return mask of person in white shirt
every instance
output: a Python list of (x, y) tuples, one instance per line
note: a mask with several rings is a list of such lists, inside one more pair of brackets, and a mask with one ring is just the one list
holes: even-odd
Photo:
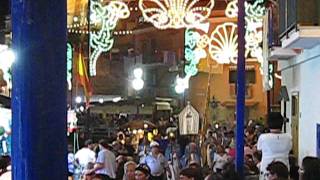
[(99, 140), (99, 145), (100, 151), (99, 151), (97, 159), (93, 169), (87, 172), (90, 174), (93, 172), (97, 175), (103, 180), (117, 179), (116, 178), (116, 157), (112, 151), (111, 152), (111, 147), (106, 140), (101, 140), (100, 142)]
[(76, 162), (80, 165), (81, 172), (88, 168), (89, 163), (95, 163), (96, 160), (95, 153), (93, 150), (94, 148), (94, 144), (92, 140), (91, 139), (87, 139), (89, 140), (85, 141), (85, 147), (84, 147), (77, 151), (77, 153), (75, 155)]
[(217, 173), (221, 172), (222, 169), (223, 171), (224, 166), (228, 161), (228, 156), (227, 154), (221, 145), (220, 145), (218, 146), (217, 147), (217, 153), (215, 153), (213, 163), (213, 171)]
[(260, 168), (260, 180), (264, 180), (265, 176), (267, 170), (266, 169), (269, 164), (274, 161), (278, 161), (283, 162), (289, 169), (289, 153), (292, 147), (292, 139), (290, 135), (286, 134), (281, 131), (284, 120), (280, 112), (271, 112), (269, 115), (267, 122), (271, 133), (261, 134), (258, 140), (257, 146), (257, 150), (262, 152), (262, 158)]
[(151, 149), (151, 153), (144, 158), (140, 161), (141, 164), (145, 164), (150, 168), (151, 174), (153, 180), (160, 180), (164, 179), (166, 170), (170, 178), (171, 176), (171, 174), (168, 163), (164, 155), (160, 153), (159, 145), (160, 144), (155, 141), (152, 141), (150, 145)]

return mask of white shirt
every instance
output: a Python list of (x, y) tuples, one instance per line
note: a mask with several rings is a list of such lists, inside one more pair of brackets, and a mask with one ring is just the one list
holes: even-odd
[(89, 163), (95, 163), (96, 158), (95, 157), (95, 152), (90, 149), (86, 147), (83, 148), (79, 150), (78, 151), (75, 155), (75, 159), (78, 159), (79, 163), (82, 167), (86, 168)]
[(222, 156), (216, 153), (215, 152), (214, 159), (214, 163), (215, 163), (213, 168), (214, 172), (217, 172), (217, 168), (218, 169), (222, 170), (224, 167), (223, 167), (228, 161), (228, 156), (227, 154), (223, 154)]
[(261, 172), (265, 173), (266, 171), (267, 166), (273, 161), (279, 161), (283, 162), (289, 169), (289, 153), (292, 147), (292, 139), (290, 135), (289, 134), (279, 133), (280, 134), (274, 133), (267, 133), (265, 134), (261, 134), (258, 140), (257, 149), (257, 150), (262, 151), (262, 158), (260, 168), (260, 172)]
[(107, 175), (111, 178), (115, 179), (116, 177), (116, 158), (114, 154), (114, 153), (109, 150), (106, 149), (102, 149), (98, 154), (98, 156), (96, 162), (97, 163), (99, 163), (104, 164), (104, 168), (100, 169), (95, 172), (97, 174), (102, 174)]
[(150, 154), (141, 160), (140, 163), (143, 163), (148, 165), (150, 169), (152, 177), (153, 176), (158, 176), (162, 175), (165, 171), (166, 170), (164, 169), (168, 167), (168, 163), (163, 154), (159, 153), (156, 157), (150, 153)]

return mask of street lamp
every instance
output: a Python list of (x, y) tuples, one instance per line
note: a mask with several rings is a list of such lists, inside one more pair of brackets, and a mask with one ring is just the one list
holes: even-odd
[(142, 78), (143, 74), (143, 70), (140, 68), (135, 68), (133, 72), (134, 78), (136, 78), (132, 81), (132, 85), (133, 89), (135, 89), (137, 91), (141, 90), (144, 86), (144, 82)]
[(176, 93), (180, 94), (184, 93), (185, 90), (189, 88), (189, 77), (186, 76), (185, 78), (180, 78), (178, 75), (176, 79), (176, 84), (175, 89)]
[(75, 101), (78, 105), (79, 104), (82, 102), (82, 98), (79, 96), (78, 95), (75, 99)]

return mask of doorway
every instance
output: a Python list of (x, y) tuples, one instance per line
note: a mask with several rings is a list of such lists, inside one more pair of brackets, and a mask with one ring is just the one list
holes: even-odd
[(293, 144), (292, 145), (293, 153), (296, 158), (298, 158), (299, 152), (299, 119), (300, 115), (299, 108), (299, 93), (297, 92), (293, 93), (292, 92), (291, 101), (291, 132)]

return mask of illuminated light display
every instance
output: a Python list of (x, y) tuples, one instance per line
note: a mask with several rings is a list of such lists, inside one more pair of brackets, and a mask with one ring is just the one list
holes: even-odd
[(91, 76), (96, 76), (96, 64), (99, 57), (103, 52), (108, 52), (112, 47), (114, 43), (114, 39), (112, 35), (117, 23), (120, 19), (124, 19), (129, 17), (130, 13), (128, 6), (124, 3), (119, 1), (111, 1), (108, 5), (104, 6), (98, 1), (92, 1), (90, 7), (92, 14), (95, 18), (94, 19), (94, 24), (99, 25), (100, 29), (98, 32), (90, 32), (90, 47), (93, 48), (93, 52), (91, 53), (89, 67), (89, 72)]
[(198, 47), (203, 49), (208, 46), (208, 45), (210, 41), (210, 39), (207, 34), (205, 34), (201, 36), (198, 41), (197, 44)]
[(214, 60), (221, 64), (235, 63), (236, 61), (238, 49), (237, 51), (237, 25), (234, 23), (223, 23), (225, 24), (218, 25), (214, 31), (212, 33), (210, 38), (209, 49), (209, 53)]
[[(266, 8), (261, 4), (265, 1), (263, 0), (257, 0), (252, 4), (245, 2), (245, 9), (246, 15), (245, 19), (246, 23), (246, 32), (245, 36), (246, 44), (246, 56), (249, 56), (257, 58), (257, 59), (260, 64), (260, 65), (262, 69), (263, 64), (263, 60), (262, 49), (260, 45), (262, 42), (262, 37), (263, 17), (266, 11)], [(226, 16), (230, 18), (234, 18), (237, 17), (238, 13), (237, 0), (233, 0), (228, 4), (226, 9), (225, 12)]]
[(69, 43), (67, 43), (67, 76), (68, 90), (71, 90), (72, 88), (72, 69), (73, 53), (73, 49), (71, 44)]
[(176, 85), (175, 89), (178, 94), (183, 93), (185, 89), (188, 89), (189, 85), (189, 79), (193, 76), (194, 76), (198, 73), (198, 69), (197, 66), (201, 58), (205, 58), (207, 56), (206, 51), (202, 48), (198, 48), (198, 43), (201, 38), (200, 34), (188, 28), (185, 32), (185, 58), (188, 64), (186, 65), (184, 70), (186, 74), (187, 75), (183, 78), (177, 77), (176, 81)]
[(142, 78), (143, 76), (143, 70), (140, 68), (135, 68), (133, 72), (134, 78), (132, 82), (132, 86), (134, 90), (135, 89), (137, 91), (141, 90), (144, 86), (144, 82)]
[(190, 77), (188, 76), (184, 77), (186, 78), (180, 78), (178, 75), (176, 79), (176, 84), (175, 89), (176, 93), (180, 94), (184, 92), (185, 90), (189, 88), (189, 81)]
[[(212, 59), (216, 60), (219, 64), (237, 63), (237, 50), (238, 46), (237, 41), (237, 24), (231, 22), (227, 22), (217, 26), (215, 30), (211, 34), (210, 38), (206, 34), (201, 36), (197, 43), (198, 47), (203, 49), (209, 45), (209, 53)], [(259, 46), (262, 42), (262, 35), (263, 17), (266, 11), (266, 7), (262, 6), (263, 0), (257, 0), (254, 4), (246, 3), (245, 4), (246, 15), (245, 19), (246, 23), (246, 32), (245, 36), (246, 44), (246, 57), (250, 56), (257, 58), (258, 62), (259, 62), (261, 67), (263, 66), (263, 62), (262, 47)], [(230, 18), (236, 18), (238, 14), (237, 0), (232, 0), (228, 5), (225, 11), (226, 16)]]
[(175, 29), (184, 28), (195, 28), (202, 23), (207, 20), (210, 15), (213, 8), (215, 4), (215, 0), (206, 0), (207, 5), (200, 5), (200, 0), (143, 0), (139, 0), (139, 7), (145, 20), (146, 21), (152, 23), (156, 28), (161, 29), (166, 29), (171, 28)]

